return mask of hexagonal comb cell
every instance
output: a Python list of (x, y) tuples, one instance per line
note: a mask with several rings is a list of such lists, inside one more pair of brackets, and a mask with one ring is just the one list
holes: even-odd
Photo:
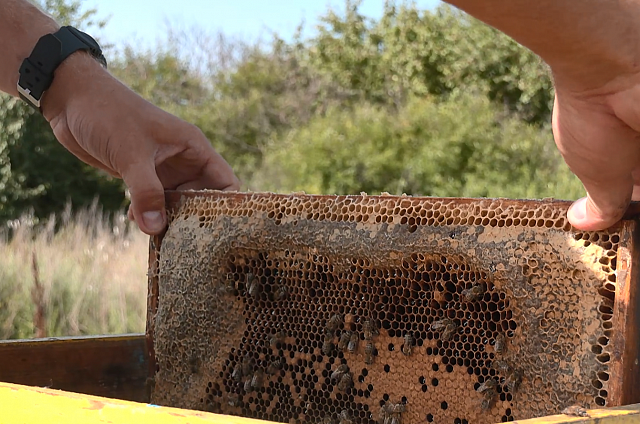
[(188, 192), (167, 194), (170, 224), (165, 236), (152, 239), (150, 257), (150, 291), (148, 331), (155, 381), (153, 403), (258, 418), (280, 422), (337, 424), (490, 423), (555, 414), (570, 404), (592, 407), (640, 402), (637, 384), (640, 372), (627, 366), (638, 354), (637, 299), (636, 221), (629, 219), (603, 232), (578, 232), (565, 221), (567, 202), (417, 198), (388, 196), (328, 196)]

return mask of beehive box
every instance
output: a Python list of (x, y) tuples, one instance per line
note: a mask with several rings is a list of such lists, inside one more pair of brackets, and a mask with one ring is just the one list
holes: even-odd
[(152, 403), (284, 422), (338, 424), (495, 423), (555, 414), (572, 403), (587, 407), (610, 406), (640, 402), (638, 242), (638, 223), (632, 216), (606, 231), (584, 232), (573, 229), (565, 218), (569, 202), (424, 198), (385, 196), (328, 196), (220, 193), (216, 192), (168, 192), (169, 225), (165, 235), (152, 239), (150, 257), (150, 290), (147, 333), (154, 373)]

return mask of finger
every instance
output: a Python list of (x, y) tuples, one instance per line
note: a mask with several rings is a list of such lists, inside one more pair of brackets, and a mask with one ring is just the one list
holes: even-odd
[(235, 175), (232, 169), (228, 164), (215, 150), (211, 160), (209, 160), (203, 168), (201, 177), (194, 181), (190, 181), (180, 185), (175, 189), (180, 190), (197, 190), (212, 189), (226, 191), (238, 191), (240, 188), (240, 182)]
[(574, 157), (566, 161), (583, 184), (587, 193), (587, 196), (575, 202), (569, 210), (567, 215), (570, 222), (576, 228), (587, 231), (601, 230), (610, 227), (622, 218), (631, 201), (634, 188), (634, 182), (630, 170), (610, 168), (606, 171), (592, 163), (585, 166), (579, 164), (580, 160)]
[(567, 214), (570, 223), (576, 228), (588, 231), (601, 230), (614, 224), (623, 216), (631, 200), (634, 186), (633, 171), (639, 159), (637, 143), (635, 143), (633, 130), (609, 115), (600, 114), (588, 109), (577, 110), (570, 104), (559, 105), (557, 96), (554, 111), (553, 128), (556, 142), (567, 164), (583, 184), (588, 196), (578, 200), (572, 205)]
[(586, 231), (595, 231), (607, 228), (619, 221), (623, 216), (630, 203), (633, 190), (633, 186), (631, 186), (626, 196), (619, 199), (611, 200), (604, 200), (596, 195), (589, 193), (587, 197), (582, 198), (573, 203), (567, 214), (570, 223), (577, 228)]
[(164, 188), (157, 176), (154, 164), (150, 163), (143, 163), (133, 164), (126, 169), (123, 173), (123, 178), (130, 191), (131, 199), (131, 207), (135, 221), (143, 232), (149, 235), (154, 235), (158, 234), (164, 230), (166, 223), (166, 218), (164, 198)]

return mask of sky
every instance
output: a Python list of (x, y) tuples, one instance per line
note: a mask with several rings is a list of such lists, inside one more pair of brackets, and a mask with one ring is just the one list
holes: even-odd
[[(275, 31), (286, 39), (292, 35), (299, 24), (304, 20), (309, 27), (313, 26), (319, 16), (330, 6), (342, 11), (344, 0), (84, 0), (84, 7), (97, 9), (99, 18), (109, 18), (106, 28), (100, 31), (93, 29), (91, 34), (100, 38), (101, 43), (109, 42), (118, 46), (128, 41), (134, 41), (148, 47), (153, 46), (156, 40), (161, 39), (168, 22), (185, 27), (196, 25), (204, 29), (213, 31), (220, 30), (227, 35), (238, 36), (247, 41), (269, 36), (269, 30)], [(365, 15), (376, 18), (382, 15), (384, 0), (363, 0), (360, 9)], [(439, 0), (414, 0), (420, 8), (433, 8), (439, 4)]]

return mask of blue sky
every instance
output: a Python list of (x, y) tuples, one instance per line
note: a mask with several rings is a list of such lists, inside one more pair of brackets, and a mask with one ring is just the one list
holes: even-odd
[[(317, 17), (331, 6), (340, 10), (345, 2), (340, 0), (150, 0), (85, 0), (83, 4), (88, 8), (96, 8), (100, 18), (110, 17), (107, 27), (101, 31), (93, 31), (102, 41), (121, 45), (123, 40), (135, 40), (151, 47), (158, 38), (162, 38), (167, 21), (183, 26), (197, 25), (207, 30), (222, 30), (225, 34), (239, 36), (246, 40), (254, 40), (261, 36), (268, 36), (268, 30), (274, 30), (284, 37), (288, 37), (294, 32), (297, 25), (304, 19), (308, 26), (313, 26)], [(384, 0), (363, 0), (360, 9), (364, 14), (373, 17), (380, 17), (383, 8)], [(439, 0), (414, 0), (420, 8), (433, 8), (439, 4)]]

